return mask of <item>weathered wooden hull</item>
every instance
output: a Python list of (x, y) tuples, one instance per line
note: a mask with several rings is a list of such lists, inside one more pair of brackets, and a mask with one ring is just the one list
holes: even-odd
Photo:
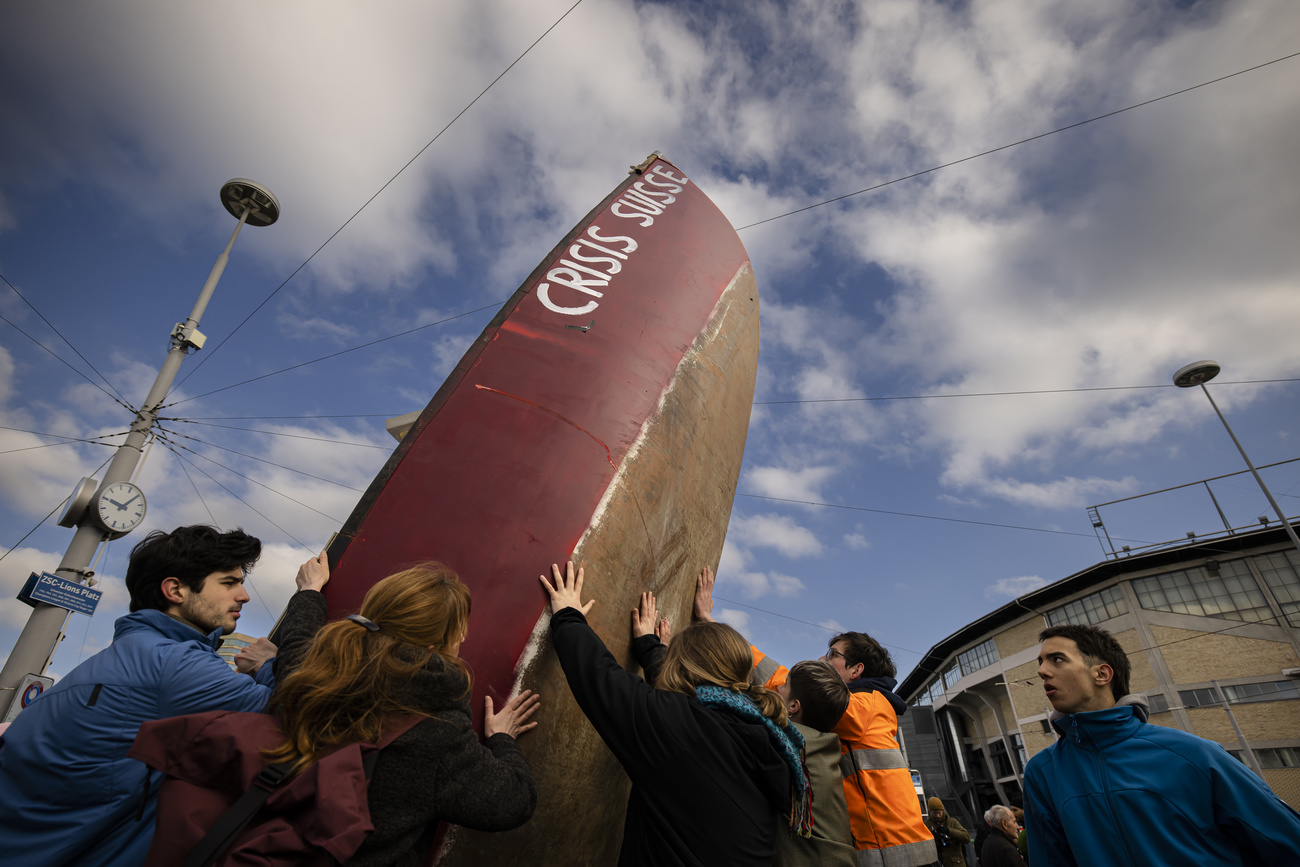
[(499, 703), (521, 688), (535, 689), (543, 697), (538, 729), (520, 740), (537, 776), (541, 800), (536, 816), (521, 829), (497, 835), (453, 830), (443, 846), (440, 864), (611, 864), (616, 859), (629, 782), (576, 706), (548, 643), (546, 600), (536, 576), (569, 557), (586, 566), (588, 594), (598, 600), (589, 618), (617, 656), (627, 661), (629, 614), (643, 590), (654, 590), (675, 625), (687, 622), (695, 573), (701, 565), (717, 565), (734, 497), (752, 402), (759, 338), (758, 294), (747, 255), (734, 230), (713, 204), (671, 164), (657, 158), (640, 174), (633, 174), (564, 238), (488, 325), (395, 451), (330, 549), (334, 570), (327, 592), (332, 618), (354, 610), (373, 582), (413, 562), (437, 558), (455, 569), (474, 592), (470, 632), (461, 652), (474, 669), (476, 718), (485, 693)]

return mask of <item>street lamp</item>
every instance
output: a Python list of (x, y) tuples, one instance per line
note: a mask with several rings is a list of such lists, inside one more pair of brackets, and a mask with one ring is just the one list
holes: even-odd
[(1296, 549), (1300, 552), (1300, 539), (1229, 425), (1223, 414), (1206, 388), (1205, 383), (1216, 377), (1222, 368), (1217, 362), (1210, 360), (1203, 360), (1186, 365), (1173, 374), (1173, 383), (1180, 388), (1199, 386), (1211, 404), (1226, 429), (1267, 499), (1280, 519)]
[(78, 529), (53, 577), (41, 575), (41, 593), (25, 590), (22, 598), (35, 608), (0, 673), (0, 709), (6, 708), (28, 676), (43, 675), (61, 636), (66, 619), (72, 610), (89, 611), (77, 602), (93, 596), (88, 608), (92, 612), (99, 593), (77, 587), (92, 583), (89, 567), (101, 542), (126, 535), (143, 521), (146, 505), (143, 492), (130, 481), (163, 402), (186, 355), (202, 348), (205, 338), (197, 328), (202, 315), (225, 268), (234, 243), (243, 225), (268, 226), (277, 221), (281, 206), (271, 190), (251, 180), (238, 177), (223, 184), (219, 197), (225, 209), (239, 220), (229, 240), (214, 265), (188, 318), (173, 327), (170, 337), (171, 348), (146, 399), (140, 407), (125, 439), (110, 461), (101, 482), (85, 478), (78, 484), (59, 524)]

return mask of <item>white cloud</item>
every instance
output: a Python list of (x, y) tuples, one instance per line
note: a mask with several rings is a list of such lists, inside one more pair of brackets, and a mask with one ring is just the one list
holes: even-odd
[(734, 628), (743, 635), (747, 635), (747, 631), (750, 624), (751, 616), (749, 612), (743, 610), (728, 608), (719, 608), (714, 613), (715, 618), (720, 621), (726, 623)]
[(728, 535), (733, 536), (738, 543), (744, 543), (752, 547), (769, 548), (776, 550), (786, 557), (814, 556), (823, 552), (823, 546), (812, 531), (800, 525), (788, 516), (773, 514), (764, 514), (745, 517), (733, 517), (728, 529)]
[(756, 492), (773, 497), (814, 501), (819, 501), (822, 496), (819, 489), (834, 475), (834, 467), (824, 466), (817, 466), (794, 470), (776, 466), (759, 466), (745, 471), (745, 483)]
[(1017, 597), (1043, 586), (1050, 582), (1038, 576), (1022, 576), (1018, 577), (1000, 579), (993, 584), (985, 588), (985, 596), (990, 598), (1009, 597)]
[(871, 546), (871, 542), (861, 533), (856, 532), (843, 535), (843, 542), (849, 548), (855, 550), (868, 550)]

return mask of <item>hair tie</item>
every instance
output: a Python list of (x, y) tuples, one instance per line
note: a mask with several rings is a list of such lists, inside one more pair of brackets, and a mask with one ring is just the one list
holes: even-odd
[(746, 693), (755, 685), (748, 681), (738, 681), (733, 684), (733, 689), (742, 693)]
[(379, 632), (379, 626), (367, 618), (359, 614), (351, 614), (346, 618), (349, 620), (363, 626), (370, 632)]

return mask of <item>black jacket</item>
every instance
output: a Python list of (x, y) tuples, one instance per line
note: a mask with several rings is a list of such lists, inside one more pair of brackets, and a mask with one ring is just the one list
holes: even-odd
[[(536, 806), (537, 792), (532, 773), (514, 738), (498, 733), (481, 744), (471, 724), (469, 683), (461, 670), (445, 665), (437, 654), (406, 686), (402, 700), (430, 716), (379, 752), (368, 792), (369, 807), (374, 830), (348, 863), (349, 867), (423, 864), (440, 820), (483, 831), (509, 830), (529, 820)], [(281, 677), (302, 660), (296, 653), (277, 661), (276, 676)], [(320, 597), (320, 617), (324, 620), (324, 598)]]
[[(565, 608), (551, 618), (552, 637), (569, 685), (580, 707), (633, 781), (619, 860), (620, 867), (676, 867), (768, 867), (773, 860), (775, 834), (781, 830), (780, 810), (790, 808), (790, 771), (770, 741), (766, 727), (703, 706), (692, 696), (654, 689), (618, 664), (576, 608)], [(658, 642), (638, 641), (632, 645), (639, 662)]]
[(1018, 850), (1015, 842), (999, 829), (993, 828), (984, 843), (980, 856), (980, 867), (1026, 867), (1025, 862)]

